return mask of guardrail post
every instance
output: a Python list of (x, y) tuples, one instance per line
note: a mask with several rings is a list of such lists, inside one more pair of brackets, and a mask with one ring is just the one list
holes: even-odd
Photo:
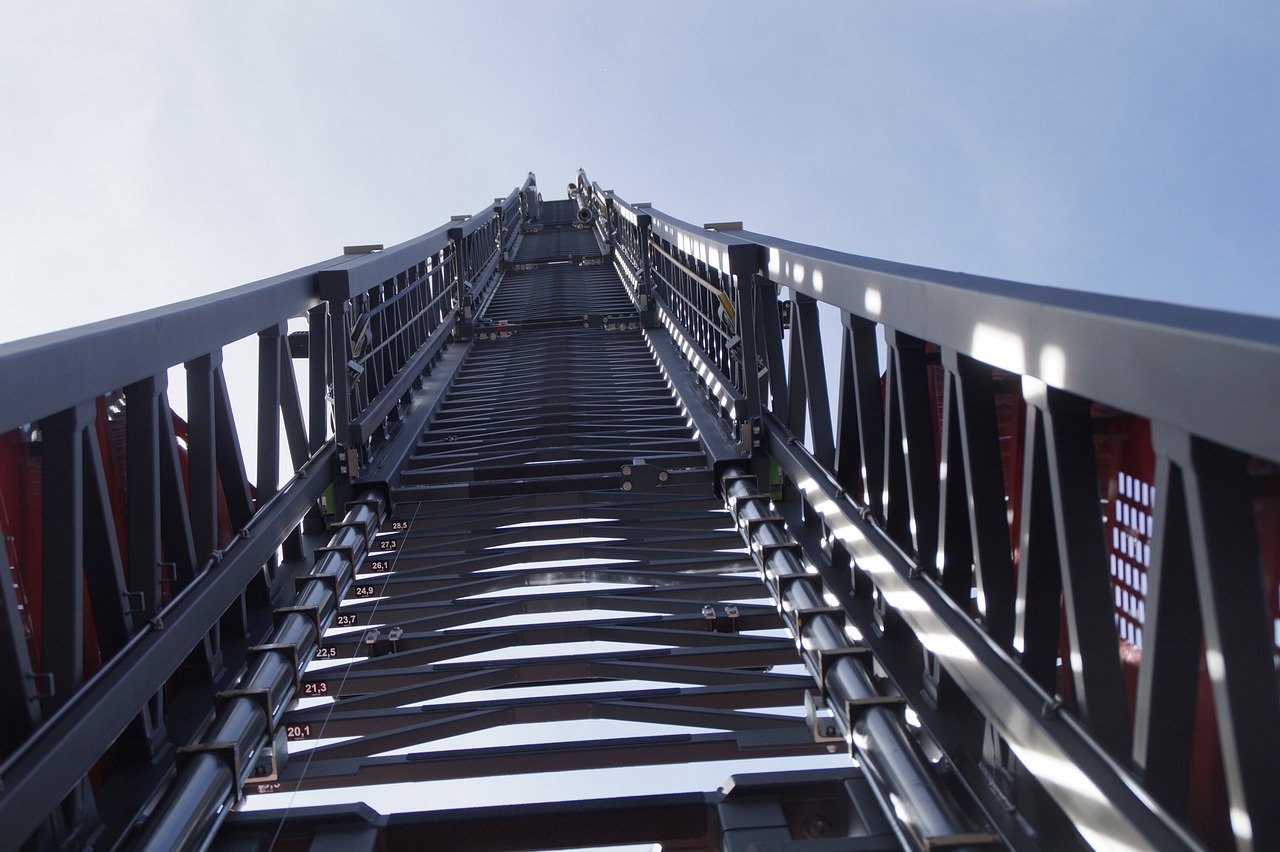
[(758, 357), (759, 335), (760, 331), (757, 298), (763, 269), (761, 247), (754, 244), (738, 244), (729, 247), (729, 270), (736, 282), (737, 333), (739, 337), (742, 391), (746, 396), (746, 408), (737, 426), (742, 449), (755, 457), (761, 446), (761, 411), (764, 404)]
[(338, 469), (334, 490), (334, 505), (328, 507), (329, 514), (340, 514), (341, 508), (350, 499), (350, 480), (359, 474), (359, 448), (352, 445), (350, 431), (353, 414), (351, 410), (351, 379), (349, 363), (351, 359), (351, 343), (349, 327), (349, 300), (331, 294), (328, 299), (329, 305), (329, 344), (331, 385)]
[(646, 327), (655, 328), (658, 323), (653, 284), (653, 276), (651, 271), (652, 257), (650, 249), (652, 218), (650, 214), (638, 214), (636, 218), (637, 236), (637, 251), (638, 255), (641, 293), (644, 299), (644, 311), (642, 319)]
[(455, 227), (448, 231), (451, 249), (454, 277), (454, 301), (457, 319), (455, 325), (457, 341), (463, 342), (471, 340), (474, 328), (472, 320), (473, 307), (469, 291), (468, 275), (469, 271), (466, 258), (464, 230), (460, 227)]

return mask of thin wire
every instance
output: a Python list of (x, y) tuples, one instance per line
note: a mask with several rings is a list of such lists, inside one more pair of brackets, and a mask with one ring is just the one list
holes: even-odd
[[(268, 848), (273, 849), (282, 831), (311, 765), (315, 752), (320, 746), (316, 746), (308, 750), (306, 759), (298, 779), (297, 787), (292, 791)], [(330, 702), (315, 739), (317, 742), (323, 738), (325, 730), (338, 701), (336, 697)], [(343, 669), (337, 692), (340, 696), (350, 672), (357, 658), (354, 654)], [(394, 573), (399, 557), (407, 549), (399, 546), (392, 557), (388, 574)], [(414, 510), (405, 537), (407, 541), (422, 504), (414, 503)], [(381, 600), (379, 596), (369, 614), (369, 624), (375, 623), (377, 610)], [(353, 582), (358, 566), (353, 566), (352, 570)], [(322, 643), (323, 637), (317, 637), (317, 644)], [(335, 604), (335, 614), (338, 608)]]

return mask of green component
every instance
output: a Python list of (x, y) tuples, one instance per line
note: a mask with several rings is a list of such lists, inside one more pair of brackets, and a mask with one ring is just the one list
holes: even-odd
[(335, 489), (334, 483), (330, 482), (321, 496), (321, 507), (325, 520), (326, 526), (331, 526), (335, 518), (335, 508), (336, 504)]

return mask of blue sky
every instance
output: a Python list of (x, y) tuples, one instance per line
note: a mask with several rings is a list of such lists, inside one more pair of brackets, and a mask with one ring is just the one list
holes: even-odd
[(1280, 5), (1272, 3), (1062, 2), (755, 3), (751, 2), (379, 4), (301, 3), (41, 3), (18, 0), (0, 11), (0, 241), (5, 264), (0, 339), (10, 339), (222, 289), (336, 254), (345, 243), (395, 243), (505, 194), (533, 169), (547, 197), (559, 197), (577, 167), (631, 201), (644, 200), (695, 223), (740, 219), (756, 230), (863, 254), (1038, 283), (1280, 315), (1280, 50)]

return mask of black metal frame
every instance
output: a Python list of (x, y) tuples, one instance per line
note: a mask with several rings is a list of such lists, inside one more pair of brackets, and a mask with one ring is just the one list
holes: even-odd
[[(42, 542), (22, 542), (23, 552), (39, 554), (42, 595), (39, 636), (28, 637), (27, 611), (9, 588), (4, 599), (0, 725), (6, 732), (0, 766), (0, 820), (9, 838), (45, 845), (116, 844), (150, 806), (142, 790), (164, 785), (176, 766), (176, 747), (192, 742), (210, 719), (212, 695), (236, 682), (276, 612), (294, 601), (293, 578), (311, 569), (323, 504), (330, 515), (349, 498), (351, 476), (383, 450), (450, 341), (464, 341), (476, 301), (489, 295), (502, 261), (519, 245), (519, 221), (534, 185), (532, 174), (526, 184), (476, 215), (385, 251), (347, 255), (208, 297), (0, 346), (0, 384), (7, 396), (0, 433), (9, 432), (16, 462), (41, 471)], [(256, 485), (247, 476), (222, 361), (223, 348), (254, 335), (258, 340)], [(188, 418), (177, 422), (168, 404), (167, 371), (185, 366)], [(306, 358), (309, 377), (304, 402), (292, 363)], [(282, 448), (296, 474), (281, 486), (278, 473)], [(8, 542), (31, 538), (31, 529), (5, 529)], [(303, 316), (307, 330), (290, 334), (289, 321)], [(122, 462), (104, 459), (105, 447), (114, 447)], [(97, 771), (96, 795), (86, 779)], [(123, 422), (123, 438), (108, 433)]]
[[(0, 347), (1, 432), (11, 457), (39, 473), (42, 534), (5, 529), (40, 559), (41, 604), (33, 613), (7, 582), (0, 604), (0, 825), (35, 846), (112, 846), (134, 836), (155, 847), (218, 826), (214, 811), (187, 818), (186, 795), (225, 804), (260, 770), (282, 784), (334, 783), (360, 757), (363, 777), (407, 778), (406, 763), (368, 757), (356, 744), (330, 748), (332, 777), (309, 782), (277, 764), (281, 712), (317, 676), (303, 670), (316, 647), (357, 655), (365, 640), (321, 638), (391, 499), (433, 500), (440, 511), (527, 512), (599, 488), (684, 494), (719, 488), (797, 637), (818, 686), (868, 770), (866, 793), (882, 802), (932, 757), (952, 768), (900, 823), (868, 832), (910, 846), (984, 840), (988, 828), (1019, 848), (1074, 830), (1091, 843), (1192, 849), (1202, 842), (1187, 827), (1202, 659), (1236, 847), (1280, 847), (1272, 771), (1280, 762), (1280, 705), (1269, 594), (1276, 529), (1257, 523), (1258, 494), (1275, 487), (1280, 445), (1266, 400), (1280, 398), (1280, 321), (1005, 282), (848, 255), (744, 231), (704, 230), (605, 191), (579, 172), (567, 202), (543, 202), (533, 178), (475, 215), (390, 249), (350, 254), (224, 293)], [(442, 640), (442, 625), (514, 612), (515, 601), (452, 602), (517, 580), (470, 574), (491, 557), (464, 551), (470, 528), (433, 527), (438, 546), (459, 548), (457, 577), (406, 571), (350, 587), (354, 596), (393, 591), (405, 659), (551, 636), (660, 634), (709, 666), (740, 640), (698, 631), (690, 600), (734, 594), (735, 582), (684, 577), (666, 593), (652, 564), (634, 575), (654, 592), (593, 594), (592, 606), (653, 607), (656, 625), (483, 631)], [(1096, 434), (1103, 405), (1150, 424), (1155, 488), (1142, 656), (1131, 720), (1105, 534)], [(257, 336), (257, 470), (246, 472), (221, 355), (225, 346)], [(398, 669), (375, 656), (353, 678), (339, 724), (354, 731), (401, 723), (361, 711), (382, 690), (422, 690), (424, 669)], [(570, 748), (506, 756), (471, 754), (473, 772), (649, 759)], [(706, 696), (613, 696), (601, 711), (684, 718)], [(627, 547), (665, 565), (683, 534), (646, 527), (643, 509), (629, 528)], [(554, 447), (538, 438), (539, 411), (559, 394), (590, 401), (581, 413), (558, 417), (567, 439)], [(512, 336), (562, 363), (562, 384), (540, 380), (503, 349)], [(166, 393), (169, 369), (186, 369), (188, 422), (175, 421)], [(733, 752), (736, 734), (703, 736), (686, 755)], [(495, 721), (456, 707), (435, 711), (456, 730)], [(452, 670), (449, 676), (500, 684), (510, 666)], [(906, 701), (924, 724), (916, 735), (881, 705)], [(321, 505), (331, 515), (361, 493), (326, 548)], [(558, 718), (586, 711), (549, 698), (526, 711)], [(827, 351), (828, 320), (838, 319), (839, 355)], [(480, 423), (495, 406), (510, 416), (498, 426)], [(969, 816), (929, 823), (956, 803)], [(440, 778), (459, 772), (457, 760), (438, 759)], [(292, 362), (306, 358), (309, 379), (301, 388)], [(25, 575), (7, 548), (0, 569)], [(1021, 412), (1013, 434), (1000, 406)], [(279, 482), (282, 451), (296, 475)], [(720, 805), (722, 841), (735, 824)], [(586, 660), (598, 670), (633, 663)]]
[[(742, 446), (777, 464), (795, 523), (818, 529), (807, 552), (834, 587), (853, 590), (843, 604), (853, 614), (867, 601), (865, 632), (881, 634), (891, 676), (925, 691), (913, 702), (974, 790), (996, 783), (1013, 802), (1046, 793), (1090, 842), (1161, 848), (1197, 845), (1186, 829), (1198, 665), (1205, 640), (1236, 844), (1257, 849), (1280, 842), (1273, 782), (1260, 768), (1280, 763), (1272, 630), (1253, 497), (1280, 456), (1271, 410), (1259, 401), (1280, 398), (1280, 323), (1268, 319), (1026, 285), (853, 256), (744, 231), (711, 233), (602, 192), (597, 203), (617, 244), (616, 261), (634, 291), (649, 293)], [(1155, 435), (1158, 475), (1146, 634), (1135, 720), (1131, 723), (1115, 627), (1115, 603), (1104, 543), (1091, 411), (1099, 403), (1148, 419)], [(1021, 557), (1014, 570), (995, 405), (1018, 378), (1027, 414), (1021, 470)], [(708, 317), (689, 308), (689, 292), (727, 291), (730, 278), (737, 289), (740, 318), (709, 333)], [(842, 322), (835, 405), (831, 404), (818, 304), (837, 312)], [(1065, 651), (1074, 681), (1071, 712), (1055, 694), (1059, 612), (1065, 612)], [(666, 272), (650, 287), (648, 273), (663, 263), (695, 281), (668, 288)], [(1017, 827), (1002, 827), (1011, 842), (1031, 842)], [(742, 337), (726, 358), (723, 338)]]

